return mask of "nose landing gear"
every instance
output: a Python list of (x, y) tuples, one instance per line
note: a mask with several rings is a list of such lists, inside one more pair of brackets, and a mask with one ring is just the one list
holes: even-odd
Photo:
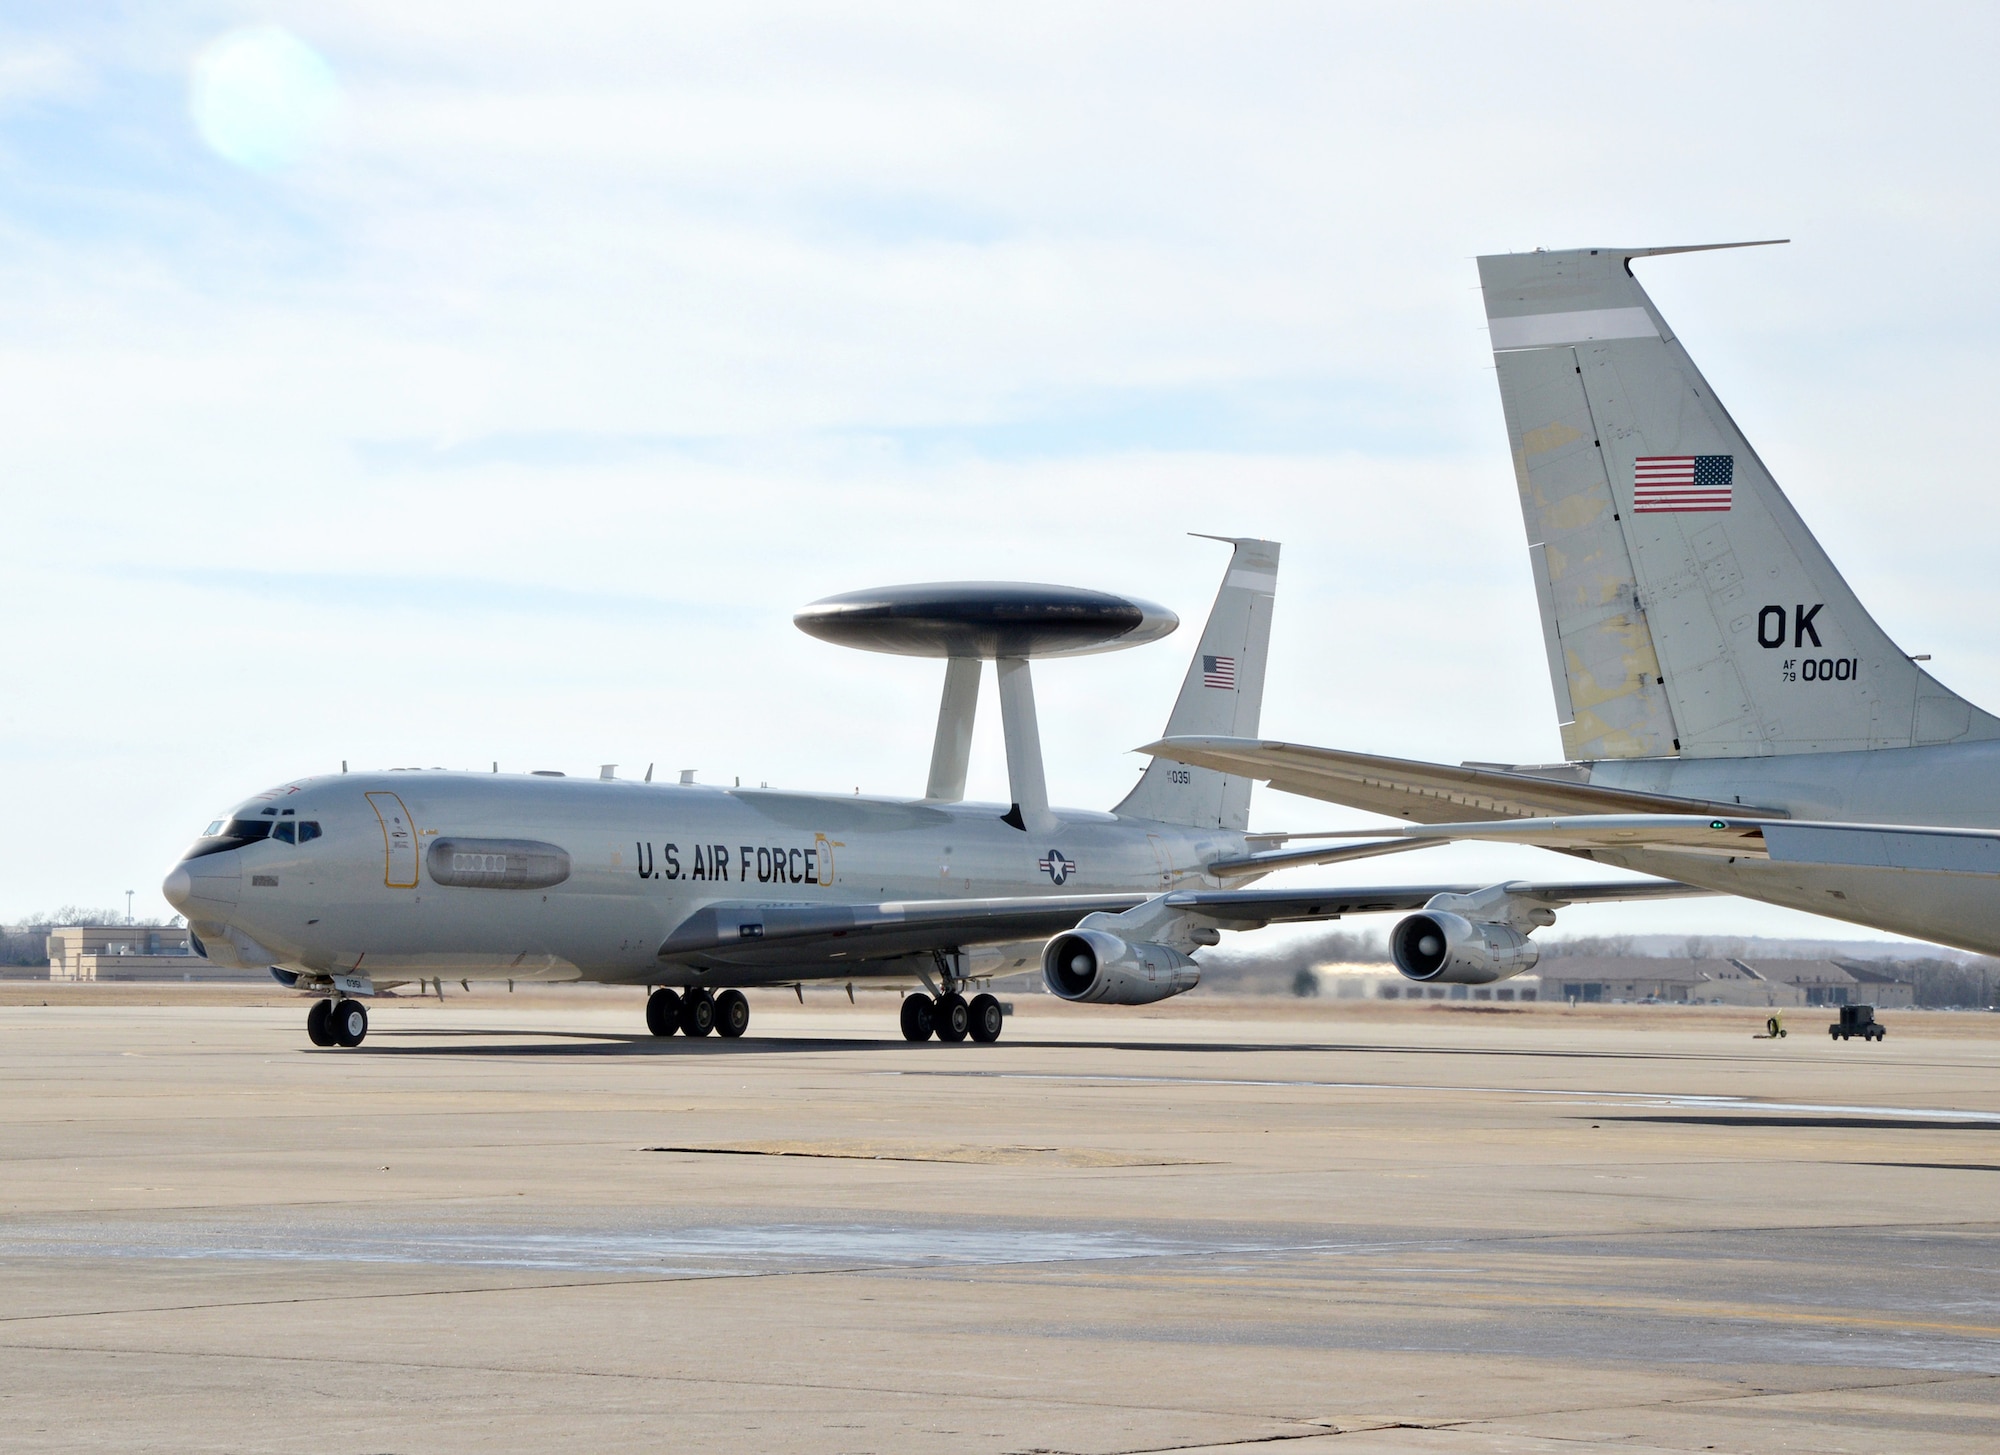
[(366, 1008), (358, 1001), (352, 999), (328, 1000), (316, 1000), (308, 1013), (307, 1022), (308, 1037), (315, 1046), (354, 1048), (361, 1044), (367, 1033), (368, 1018)]

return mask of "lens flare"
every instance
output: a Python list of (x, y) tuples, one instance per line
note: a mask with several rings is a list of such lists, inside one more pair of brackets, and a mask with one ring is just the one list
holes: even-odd
[(193, 121), (204, 142), (226, 160), (257, 172), (276, 171), (296, 163), (328, 137), (341, 105), (340, 88), (331, 68), (321, 56), (291, 33), (275, 25), (230, 30), (200, 51), (192, 67), (190, 106)]

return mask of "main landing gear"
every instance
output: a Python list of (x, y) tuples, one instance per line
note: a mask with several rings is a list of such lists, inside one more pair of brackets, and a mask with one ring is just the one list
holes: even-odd
[(368, 1018), (366, 1008), (358, 1001), (352, 999), (316, 1000), (307, 1015), (307, 1029), (309, 1038), (315, 1046), (352, 1048), (360, 1046), (367, 1033)]
[(907, 996), (901, 1006), (901, 1028), (906, 1040), (914, 1042), (927, 1040), (934, 1034), (941, 1042), (963, 1042), (968, 1036), (977, 1043), (992, 1043), (1000, 1037), (1004, 1017), (1000, 1002), (992, 994), (980, 993), (968, 1000), (954, 990), (934, 997), (920, 992)]
[(691, 990), (684, 995), (666, 987), (654, 990), (648, 999), (646, 1013), (648, 1028), (655, 1036), (672, 1036), (676, 1030), (691, 1038), (705, 1037), (713, 1031), (728, 1039), (741, 1037), (747, 1028), (750, 1012), (747, 999), (740, 991), (732, 989), (713, 994), (706, 990)]

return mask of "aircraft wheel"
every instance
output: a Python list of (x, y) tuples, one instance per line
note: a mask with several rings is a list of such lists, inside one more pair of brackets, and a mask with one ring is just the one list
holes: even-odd
[(715, 1027), (716, 1014), (715, 1000), (705, 991), (690, 991), (681, 1001), (679, 1024), (681, 1031), (689, 1037), (705, 1037)]
[(935, 1011), (935, 1033), (940, 1041), (961, 1042), (966, 1038), (971, 1026), (971, 1017), (969, 1007), (963, 996), (952, 994), (938, 998)]
[(350, 999), (343, 999), (335, 1005), (331, 1015), (332, 1028), (336, 1042), (341, 1046), (349, 1048), (358, 1047), (366, 1037), (368, 1018), (366, 1009), (360, 1002)]
[(672, 989), (661, 988), (656, 990), (649, 996), (646, 1007), (646, 1020), (649, 1029), (654, 1036), (671, 1037), (677, 1028), (682, 1009), (681, 997)]
[(905, 998), (901, 1007), (901, 1028), (906, 1040), (913, 1042), (926, 1041), (932, 1036), (935, 1023), (934, 1003), (928, 995), (921, 993), (913, 993)]
[(332, 1018), (333, 1005), (331, 1001), (322, 999), (314, 1002), (308, 1013), (306, 1024), (308, 1035), (312, 1044), (318, 1047), (333, 1047), (336, 1043), (333, 1031)]
[(999, 1000), (990, 994), (983, 993), (973, 997), (969, 1007), (969, 1026), (972, 1040), (982, 1043), (991, 1043), (998, 1040), (1002, 1030), (1004, 1017)]
[(733, 1039), (742, 1036), (746, 1030), (750, 1015), (750, 1008), (746, 998), (739, 990), (729, 989), (716, 996), (714, 1004), (714, 1022), (716, 1031), (725, 1038)]

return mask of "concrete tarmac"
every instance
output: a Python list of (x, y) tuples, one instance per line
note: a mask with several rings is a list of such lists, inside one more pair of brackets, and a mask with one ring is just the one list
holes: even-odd
[(1283, 1449), (1301, 1451), (1994, 1451), (2000, 1434), (2000, 1016), (1892, 1014), (1884, 1045), (1830, 1043), (1824, 1012), (1792, 1012), (1790, 1039), (1753, 1041), (1757, 1012), (1474, 1010), (1193, 998), (1145, 1013), (1080, 1009), (1025, 995), (997, 1046), (901, 1043), (891, 996), (756, 997), (750, 1037), (736, 1043), (646, 1037), (638, 993), (576, 990), (381, 1000), (359, 1051), (312, 1050), (300, 1002), (237, 992), (13, 987), (0, 1000), (0, 1448), (370, 1452), (533, 1450), (1112, 1452)]

